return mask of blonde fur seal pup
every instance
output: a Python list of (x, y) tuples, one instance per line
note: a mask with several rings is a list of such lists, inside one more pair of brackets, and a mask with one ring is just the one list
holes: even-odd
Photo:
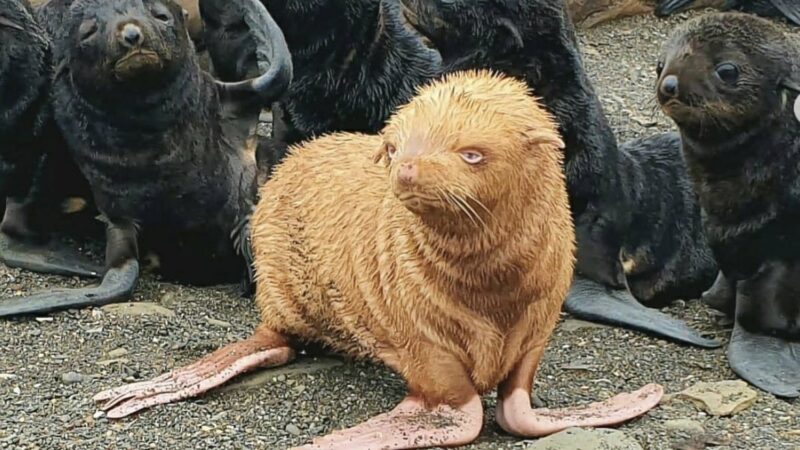
[(262, 311), (261, 323), (251, 338), (225, 347), (187, 367), (178, 369), (155, 379), (105, 391), (95, 396), (111, 419), (126, 416), (147, 407), (194, 396), (219, 385), (245, 370), (287, 363), (300, 343), (316, 342), (353, 357), (382, 362), (398, 372), (407, 381), (409, 394), (396, 408), (349, 429), (338, 431), (298, 449), (407, 449), (468, 444), (478, 436), (484, 422), (480, 395), (498, 388), (497, 421), (505, 431), (521, 436), (543, 436), (573, 426), (600, 426), (620, 423), (645, 413), (659, 402), (664, 388), (655, 384), (584, 407), (558, 410), (533, 410), (530, 401), (533, 379), (573, 277), (575, 243), (563, 171), (563, 143), (552, 118), (529, 93), (525, 83), (486, 71), (454, 73), (419, 90), (415, 97), (395, 113), (380, 134), (335, 133), (294, 148), (264, 186), (252, 221), (257, 303)]

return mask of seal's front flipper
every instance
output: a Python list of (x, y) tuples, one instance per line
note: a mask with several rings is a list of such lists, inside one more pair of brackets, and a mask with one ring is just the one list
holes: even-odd
[(34, 314), (41, 314), (90, 306), (97, 306), (124, 301), (130, 298), (139, 278), (138, 250), (135, 226), (131, 223), (115, 223), (108, 220), (106, 234), (106, 262), (109, 268), (106, 272), (99, 286), (75, 289), (61, 289), (10, 299), (0, 300), (0, 317), (9, 317)]
[(100, 306), (111, 303), (128, 300), (138, 281), (139, 267), (137, 260), (133, 259), (124, 263), (121, 267), (108, 269), (100, 286), (75, 289), (61, 289), (0, 301), (0, 317), (10, 317), (34, 314), (41, 314), (90, 306)]
[(670, 15), (687, 6), (691, 4), (695, 0), (662, 0), (656, 7), (654, 12), (657, 17), (664, 17)]
[(23, 269), (35, 272), (67, 276), (92, 277), (100, 277), (105, 270), (101, 265), (96, 264), (85, 258), (73, 249), (68, 248), (56, 240), (51, 240), (47, 243), (39, 244), (15, 238), (0, 232), (0, 259), (6, 266)]
[(800, 397), (800, 343), (787, 341), (778, 337), (751, 333), (743, 328), (738, 322), (734, 326), (730, 343), (727, 352), (730, 368), (743, 379), (756, 387), (779, 397), (792, 398)]
[(722, 345), (719, 341), (702, 337), (699, 332), (691, 328), (683, 322), (652, 308), (648, 308), (639, 303), (627, 290), (612, 290), (596, 282), (580, 277), (575, 277), (569, 293), (564, 304), (564, 310), (580, 319), (617, 326), (660, 336), (676, 342), (688, 344), (706, 348), (716, 348)]
[(789, 21), (798, 26), (800, 26), (800, 3), (796, 0), (770, 0), (774, 7), (779, 10)]

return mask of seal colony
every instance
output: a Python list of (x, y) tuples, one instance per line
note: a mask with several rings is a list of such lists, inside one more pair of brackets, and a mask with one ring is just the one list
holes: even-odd
[(662, 109), (679, 127), (688, 171), (704, 212), (703, 228), (720, 270), (714, 285), (703, 297), (705, 302), (734, 318), (734, 327), (728, 350), (729, 363), (736, 374), (758, 387), (781, 397), (800, 397), (800, 328), (800, 299), (796, 296), (800, 286), (800, 173), (800, 126), (794, 112), (794, 105), (800, 93), (800, 50), (773, 24), (762, 18), (741, 13), (716, 13), (691, 20), (675, 31), (665, 45), (658, 66), (657, 96)]
[(504, 430), (519, 436), (543, 436), (571, 426), (599, 426), (619, 423), (643, 414), (658, 403), (664, 391), (658, 384), (581, 408), (536, 411), (530, 407), (532, 381), (571, 281), (574, 261), (574, 238), (562, 166), (562, 141), (550, 116), (518, 80), (483, 71), (452, 74), (423, 88), (393, 116), (380, 134), (334, 133), (293, 148), (263, 188), (252, 222), (256, 275), (256, 297), (262, 321), (250, 339), (226, 346), (197, 362), (149, 381), (100, 392), (95, 398), (113, 419), (153, 406), (198, 395), (252, 368), (285, 364), (300, 343), (317, 342), (349, 356), (379, 361), (399, 372), (408, 383), (409, 395), (393, 410), (350, 429), (335, 432), (300, 449), (394, 449), (467, 444), (475, 439), (483, 426), (480, 395), (498, 387), (497, 421)]
[[(565, 168), (570, 204), (577, 235), (577, 259), (575, 285), (564, 308), (576, 317), (639, 330), (680, 342), (705, 347), (719, 347), (721, 343), (703, 337), (684, 323), (653, 308), (644, 307), (638, 300), (662, 303), (675, 299), (669, 296), (687, 291), (701, 293), (694, 285), (706, 277), (708, 260), (702, 261), (703, 245), (693, 227), (699, 211), (690, 204), (692, 195), (686, 183), (673, 183), (668, 176), (681, 173), (682, 163), (677, 161), (664, 165), (671, 155), (679, 154), (679, 147), (667, 148), (664, 156), (657, 156), (659, 144), (669, 142), (657, 139), (652, 144), (638, 143), (639, 150), (621, 151), (584, 67), (573, 28), (562, 0), (500, 1), (488, 6), (472, 2), (453, 3), (439, 0), (402, 0), (404, 16), (411, 27), (427, 38), (441, 52), (445, 72), (474, 68), (489, 68), (522, 79), (541, 96), (543, 104), (554, 114), (565, 142)], [(627, 279), (620, 256), (624, 250), (639, 253), (639, 270), (648, 267), (656, 272), (646, 281), (639, 271), (638, 280)], [(641, 176), (663, 181), (652, 187), (654, 195), (645, 206), (637, 202), (650, 194), (640, 191), (644, 184)], [(680, 268), (676, 267), (676, 258), (696, 254), (702, 258)], [(681, 234), (670, 242), (659, 233), (665, 228)], [(634, 297), (628, 289), (632, 283), (643, 297)], [(659, 258), (644, 262), (644, 255)]]
[(53, 39), (54, 74), (52, 104), (56, 122), (74, 160), (91, 187), (92, 195), (106, 225), (106, 271), (100, 286), (54, 292), (44, 292), (3, 301), (0, 305), (0, 316), (39, 313), (127, 300), (139, 279), (139, 244), (156, 250), (161, 259), (161, 271), (166, 277), (198, 283), (211, 283), (243, 275), (249, 250), (246, 225), (256, 193), (255, 133), (259, 112), (282, 94), (291, 80), (291, 60), (280, 30), (257, 0), (243, 0), (233, 4), (247, 23), (264, 61), (260, 77), (235, 83), (217, 82), (201, 70), (186, 27), (184, 11), (175, 3), (152, 0), (116, 0), (113, 4), (100, 0), (52, 0), (42, 6), (38, 16)]

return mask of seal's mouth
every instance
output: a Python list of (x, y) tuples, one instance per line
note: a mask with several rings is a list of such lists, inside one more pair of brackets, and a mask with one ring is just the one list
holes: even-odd
[(149, 50), (137, 49), (130, 52), (118, 60), (114, 66), (114, 72), (117, 78), (123, 78), (135, 74), (143, 69), (157, 71), (163, 67), (162, 61), (158, 54)]

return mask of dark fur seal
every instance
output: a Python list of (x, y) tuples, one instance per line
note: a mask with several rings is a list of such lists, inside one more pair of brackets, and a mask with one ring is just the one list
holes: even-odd
[[(781, 17), (787, 20), (792, 24), (800, 26), (800, 3), (796, 0), (720, 0), (722, 10), (736, 10), (766, 17)], [(698, 0), (662, 0), (656, 7), (654, 12), (656, 16), (664, 17), (692, 6)]]
[(719, 277), (704, 298), (709, 304), (734, 316), (734, 330), (728, 349), (729, 362), (735, 372), (754, 385), (779, 396), (800, 397), (800, 328), (799, 267), (800, 255), (800, 124), (793, 110), (796, 98), (800, 95), (800, 50), (769, 20), (741, 13), (717, 13), (691, 20), (675, 31), (665, 45), (658, 69), (657, 96), (662, 109), (680, 128), (687, 167), (704, 213), (704, 229), (720, 269)]
[[(377, 132), (395, 108), (412, 97), (415, 88), (440, 74), (441, 59), (438, 52), (424, 46), (418, 35), (404, 27), (396, 0), (357, 0), (342, 2), (331, 0), (261, 0), (283, 32), (292, 55), (294, 78), (286, 94), (273, 110), (273, 137), (259, 146), (259, 165), (264, 160), (270, 162), (282, 159), (288, 145), (333, 131)], [(206, 26), (206, 41), (214, 69), (223, 80), (233, 81), (242, 79), (252, 73), (254, 53), (252, 43), (237, 20), (219, 12), (211, 13), (200, 7)]]
[(254, 0), (234, 2), (258, 45), (260, 61), (266, 59), (259, 77), (237, 83), (220, 83), (201, 70), (186, 27), (184, 11), (172, 1), (146, 0), (52, 0), (43, 6), (40, 15), (54, 41), (53, 111), (74, 160), (90, 184), (93, 197), (107, 227), (106, 272), (101, 286), (56, 293), (42, 293), (1, 303), (0, 316), (44, 312), (123, 300), (129, 297), (138, 279), (140, 235), (142, 246), (154, 249), (160, 255), (162, 272), (168, 277), (198, 283), (215, 283), (242, 274), (244, 259), (234, 253), (234, 241), (238, 241), (238, 250), (248, 253), (245, 224), (255, 197), (254, 135), (260, 109), (282, 95), (291, 79), (291, 61), (282, 34), (261, 4)]
[[(445, 72), (467, 68), (491, 68), (525, 80), (542, 98), (545, 105), (556, 117), (566, 144), (565, 165), (568, 189), (578, 242), (576, 281), (582, 288), (573, 291), (566, 305), (568, 311), (579, 317), (612, 323), (658, 334), (676, 340), (703, 346), (719, 345), (700, 336), (697, 332), (654, 309), (642, 307), (626, 289), (627, 282), (620, 257), (625, 238), (635, 226), (633, 193), (622, 183), (629, 182), (620, 171), (631, 170), (631, 165), (622, 161), (615, 138), (583, 65), (574, 30), (563, 1), (542, 0), (534, 1), (505, 0), (490, 2), (452, 2), (440, 0), (402, 0), (404, 16), (410, 26), (430, 40), (442, 55)], [(653, 214), (662, 212), (657, 201)], [(659, 222), (661, 218), (649, 218), (648, 223)]]

